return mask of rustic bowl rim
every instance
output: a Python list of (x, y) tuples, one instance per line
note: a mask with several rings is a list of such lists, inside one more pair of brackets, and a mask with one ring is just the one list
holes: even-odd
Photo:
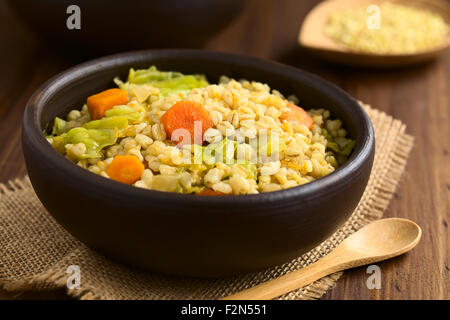
[[(202, 205), (218, 207), (232, 203), (241, 206), (251, 206), (255, 204), (275, 205), (284, 200), (287, 205), (290, 199), (301, 197), (310, 200), (321, 197), (323, 192), (330, 193), (338, 192), (343, 183), (350, 183), (357, 172), (362, 173), (361, 169), (367, 161), (370, 161), (375, 144), (374, 130), (367, 114), (356, 100), (343, 90), (331, 83), (309, 72), (276, 62), (242, 55), (204, 50), (190, 49), (156, 49), (134, 51), (110, 55), (85, 62), (72, 67), (54, 76), (39, 87), (27, 102), (23, 120), (22, 129), (30, 143), (34, 144), (39, 153), (39, 161), (48, 161), (52, 163), (55, 170), (60, 170), (64, 173), (77, 179), (77, 184), (94, 184), (101, 194), (118, 195), (122, 198), (139, 199), (139, 201), (149, 201), (156, 200), (161, 203), (176, 204)], [(356, 125), (357, 135), (355, 148), (346, 163), (330, 174), (321, 178), (303, 185), (278, 191), (248, 195), (208, 196), (197, 196), (139, 188), (114, 181), (93, 173), (74, 164), (58, 153), (46, 140), (41, 125), (41, 117), (43, 109), (51, 97), (58, 94), (58, 90), (76, 80), (103, 69), (114, 68), (126, 64), (132, 68), (132, 64), (149, 58), (152, 56), (176, 59), (189, 57), (195, 59), (205, 59), (236, 63), (288, 76), (297, 76), (308, 80), (310, 84), (321, 88), (328, 93), (347, 101), (352, 113), (360, 122), (360, 126)]]

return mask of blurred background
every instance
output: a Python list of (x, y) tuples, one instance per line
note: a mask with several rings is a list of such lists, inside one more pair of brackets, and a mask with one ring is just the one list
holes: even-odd
[[(70, 51), (78, 56), (91, 57), (95, 55), (129, 50), (168, 47), (200, 47), (226, 26), (240, 13), (245, 5), (246, 0), (163, 0), (144, 1), (140, 0), (129, 0), (125, 3), (118, 1), (98, 0), (94, 1), (86, 0), (7, 0), (9, 5), (36, 34), (43, 36), (52, 44), (66, 53)], [(78, 18), (79, 24), (73, 23), (74, 30), (66, 24), (72, 14)]]
[[(375, 69), (355, 68), (337, 65), (313, 58), (299, 47), (297, 39), (302, 20), (320, 0), (189, 0), (144, 1), (130, 0), (125, 2), (105, 1), (0, 0), (0, 183), (26, 174), (20, 143), (20, 127), (24, 108), (31, 94), (46, 80), (67, 68), (88, 59), (110, 53), (127, 51), (138, 48), (190, 47), (243, 54), (285, 63), (317, 74), (344, 89), (356, 98), (401, 120), (407, 125), (407, 132), (415, 137), (415, 147), (408, 162), (405, 176), (385, 216), (407, 217), (419, 223), (424, 231), (423, 240), (416, 250), (407, 255), (386, 262), (381, 265), (384, 277), (382, 290), (367, 290), (365, 268), (359, 268), (345, 273), (336, 288), (326, 294), (324, 299), (432, 299), (448, 297), (449, 270), (448, 251), (448, 223), (450, 180), (449, 158), (450, 86), (450, 55), (448, 51), (436, 59), (420, 65), (393, 69)], [(68, 4), (79, 4), (81, 11), (81, 30), (67, 30), (66, 25)], [(0, 298), (15, 298), (10, 294), (0, 290)], [(31, 298), (49, 297), (45, 293)], [(53, 297), (63, 297), (57, 293)]]

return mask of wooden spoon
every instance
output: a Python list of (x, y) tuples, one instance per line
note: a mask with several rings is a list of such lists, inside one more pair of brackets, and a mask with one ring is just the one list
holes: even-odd
[(438, 46), (427, 50), (414, 53), (396, 54), (376, 54), (354, 51), (326, 36), (324, 30), (330, 14), (334, 12), (352, 8), (356, 9), (367, 8), (370, 4), (379, 5), (383, 2), (387, 2), (401, 4), (427, 10), (441, 15), (446, 23), (450, 26), (450, 4), (444, 0), (418, 0), (414, 1), (408, 0), (328, 0), (322, 2), (313, 9), (305, 18), (299, 33), (298, 41), (301, 46), (310, 52), (324, 59), (343, 64), (349, 65), (371, 67), (388, 67), (410, 65), (432, 59), (446, 50), (450, 45), (450, 32), (445, 42)]
[(398, 218), (389, 218), (376, 221), (366, 226), (353, 234), (346, 239), (334, 250), (326, 256), (314, 263), (304, 268), (292, 272), (273, 280), (268, 281), (251, 288), (224, 298), (224, 300), (264, 300), (273, 299), (287, 293), (305, 286), (327, 275), (343, 270), (377, 262), (400, 255), (414, 248), (420, 240), (422, 231), (418, 225), (410, 220)]

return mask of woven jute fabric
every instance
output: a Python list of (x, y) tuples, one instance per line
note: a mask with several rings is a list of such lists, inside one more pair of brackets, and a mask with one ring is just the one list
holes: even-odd
[[(365, 225), (381, 217), (389, 202), (400, 179), (413, 144), (413, 138), (405, 133), (405, 125), (382, 112), (363, 105), (372, 121), (375, 130), (376, 142), (375, 160), (368, 185), (356, 210), (348, 221), (328, 239), (314, 249), (288, 263), (261, 272), (233, 277), (216, 279), (202, 279), (167, 276), (139, 271), (111, 261), (107, 258), (91, 250), (74, 238), (60, 226), (53, 219), (38, 200), (27, 177), (4, 184), (0, 184), (0, 288), (11, 291), (46, 290), (65, 287), (68, 295), (81, 299), (215, 299), (226, 296), (309, 265), (322, 257), (332, 250), (348, 236)], [(343, 272), (339, 272), (323, 278), (307, 286), (280, 297), (280, 299), (317, 299), (334, 286)], [(81, 273), (81, 285), (79, 289), (67, 289), (68, 269), (72, 265), (79, 266)]]

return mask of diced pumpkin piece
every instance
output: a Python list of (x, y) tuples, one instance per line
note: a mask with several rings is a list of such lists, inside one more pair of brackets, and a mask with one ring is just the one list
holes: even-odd
[[(161, 122), (163, 125), (167, 135), (175, 142), (185, 144), (202, 143), (205, 131), (212, 127), (213, 123), (206, 109), (201, 104), (194, 102), (182, 100), (178, 102), (166, 111), (161, 118)], [(187, 131), (185, 132), (190, 135), (190, 141), (184, 141), (185, 136), (173, 136), (174, 132), (179, 129), (183, 129)], [(197, 121), (199, 130), (193, 130), (196, 125)]]
[(116, 181), (131, 185), (132, 184), (139, 180), (145, 168), (144, 166), (136, 156), (130, 155), (119, 155), (114, 157), (113, 161), (110, 164), (106, 169), (106, 172), (110, 178)]
[(313, 125), (314, 121), (304, 109), (300, 107), (288, 102), (287, 106), (291, 111), (290, 113), (286, 115), (282, 115), (279, 120), (285, 120), (293, 122), (296, 122), (304, 125), (309, 129), (311, 129)]
[(88, 97), (87, 102), (87, 107), (92, 119), (95, 120), (99, 119), (105, 116), (105, 112), (110, 109), (117, 105), (125, 105), (128, 101), (128, 95), (127, 91), (116, 88), (112, 88), (114, 89), (109, 89)]
[(224, 195), (223, 193), (219, 192), (206, 188), (201, 191), (197, 193), (196, 194), (196, 195), (209, 196), (217, 196)]

